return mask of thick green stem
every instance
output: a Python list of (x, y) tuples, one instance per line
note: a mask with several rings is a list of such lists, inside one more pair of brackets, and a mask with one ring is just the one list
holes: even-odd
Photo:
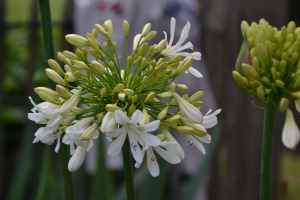
[[(51, 16), (50, 9), (49, 0), (39, 0), (40, 13), (41, 17), (42, 25), (43, 37), (46, 61), (50, 59), (55, 59), (55, 53), (53, 39), (52, 29)], [(60, 149), (58, 153), (60, 162), (63, 179), (65, 195), (65, 199), (71, 200), (75, 200), (75, 196), (72, 177), (71, 173), (68, 170), (68, 166), (69, 154), (66, 145), (61, 145)], [(52, 89), (55, 88), (55, 83), (53, 82), (50, 84)], [(46, 166), (47, 172), (44, 171), (42, 172), (49, 175), (49, 170)], [(37, 193), (42, 193), (43, 195), (44, 191), (40, 191)], [(49, 162), (44, 161), (44, 164), (47, 164)], [(41, 189), (45, 190), (45, 187), (41, 188)]]
[(124, 169), (124, 173), (126, 186), (127, 198), (129, 200), (135, 200), (134, 186), (133, 171), (132, 159), (130, 147), (130, 143), (128, 137), (127, 137), (125, 142), (122, 148), (123, 157)]
[(261, 170), (261, 178), (260, 199), (263, 200), (270, 200), (271, 180), (271, 169), (272, 149), (272, 136), (273, 128), (274, 114), (275, 108), (273, 103), (268, 103), (266, 106), (264, 119), (263, 140), (262, 149)]

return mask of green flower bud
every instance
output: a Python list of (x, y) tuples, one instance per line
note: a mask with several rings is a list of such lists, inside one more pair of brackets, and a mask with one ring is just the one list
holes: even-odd
[(172, 127), (173, 130), (180, 133), (185, 135), (189, 135), (193, 134), (194, 130), (192, 127), (188, 126), (175, 126), (177, 127)]
[(173, 96), (172, 92), (165, 92), (163, 93), (155, 95), (162, 98), (171, 98)]
[(166, 115), (168, 112), (168, 107), (167, 107), (159, 113), (157, 119), (160, 120), (164, 119)]
[(82, 61), (78, 61), (72, 66), (75, 68), (79, 70), (84, 69), (89, 69), (87, 65)]
[(56, 85), (56, 90), (59, 96), (64, 99), (67, 100), (70, 98), (71, 98), (72, 95), (71, 94), (65, 87), (60, 85)]
[(88, 141), (89, 140), (93, 137), (96, 132), (98, 125), (99, 124), (95, 123), (93, 124), (85, 130), (82, 134), (80, 138), (80, 140), (84, 140)]
[(183, 55), (177, 55), (173, 57), (168, 63), (169, 64), (175, 63), (179, 63), (184, 57)]
[(78, 60), (80, 59), (76, 56), (77, 55), (72, 52), (68, 51), (67, 51), (63, 51), (63, 55), (67, 58), (73, 60)]
[(283, 89), (285, 88), (285, 86), (284, 82), (280, 80), (276, 80), (275, 83), (276, 86)]
[(106, 110), (109, 112), (116, 112), (114, 111), (119, 110), (123, 111), (123, 108), (116, 106), (118, 105), (112, 104), (107, 104), (106, 106)]
[(129, 96), (132, 96), (134, 93), (134, 91), (130, 89), (122, 89), (122, 92)]
[(188, 91), (188, 87), (186, 85), (182, 84), (176, 84), (176, 87), (182, 92), (187, 92)]
[(289, 105), (289, 100), (285, 98), (283, 98), (280, 100), (279, 111), (281, 112), (285, 112)]
[(57, 104), (57, 101), (45, 93), (43, 92), (39, 92), (38, 94), (40, 98), (44, 100), (45, 101), (49, 102), (53, 104)]
[(91, 62), (91, 67), (97, 72), (101, 74), (106, 74), (107, 72), (105, 68), (104, 68), (102, 64), (95, 60)]
[(150, 92), (145, 99), (144, 102), (145, 103), (149, 101), (153, 101), (153, 100), (155, 96), (155, 92)]
[(177, 125), (181, 120), (181, 115), (174, 115), (174, 116), (164, 121), (165, 126), (169, 127), (173, 127), (177, 126)]
[(155, 49), (154, 54), (158, 53), (159, 52), (164, 48), (166, 48), (164, 47), (168, 44), (167, 43), (166, 39), (165, 39), (160, 42), (159, 43)]
[(71, 107), (70, 110), (71, 113), (78, 114), (82, 113), (84, 110), (78, 107)]
[(120, 92), (119, 94), (118, 92), (118, 97), (121, 101), (125, 101), (126, 95), (125, 93)]
[(201, 100), (204, 95), (204, 92), (203, 91), (199, 91), (195, 93), (187, 100), (187, 101), (192, 104), (193, 103), (197, 102), (197, 101)]
[(119, 84), (114, 88), (113, 92), (120, 92), (124, 87), (124, 85), (123, 84)]
[(64, 76), (64, 73), (60, 66), (55, 60), (51, 59), (49, 59), (48, 62), (49, 66), (60, 75), (63, 76)]
[(129, 108), (128, 112), (129, 116), (133, 114), (136, 110), (136, 107), (133, 103)]
[(149, 32), (151, 28), (151, 24), (149, 23), (147, 23), (144, 27), (141, 34), (141, 37), (143, 37)]
[[(155, 31), (151, 31), (151, 32), (146, 35), (148, 36), (146, 36), (144, 41), (146, 42), (152, 39), (156, 36), (157, 32)], [(154, 48), (154, 47), (153, 46), (153, 48)]]
[(123, 21), (123, 27), (124, 33), (127, 38), (129, 30), (129, 25), (128, 21), (124, 20)]
[(87, 39), (79, 35), (75, 34), (69, 34), (65, 36), (66, 40), (71, 44), (77, 46), (89, 46)]
[(162, 142), (166, 140), (166, 136), (163, 134), (158, 134), (157, 136), (161, 141)]
[(200, 107), (204, 104), (203, 103), (202, 101), (198, 101), (191, 104), (194, 105), (196, 107)]
[(54, 71), (54, 70), (47, 68), (46, 70), (45, 68), (46, 75), (53, 81), (57, 83), (65, 86), (66, 84), (66, 83), (59, 74)]
[(73, 75), (74, 74), (70, 72), (66, 72), (65, 75), (64, 80), (67, 82), (76, 82), (78, 79)]
[(92, 32), (93, 37), (96, 39), (98, 35), (98, 33), (97, 29), (93, 29)]
[(89, 49), (89, 51), (90, 55), (97, 59), (101, 60), (102, 59), (98, 53), (93, 49)]
[(193, 61), (193, 57), (191, 56), (187, 56), (179, 65), (174, 75), (177, 76), (183, 73), (184, 72), (192, 65)]
[(250, 38), (251, 34), (250, 30), (249, 25), (246, 21), (243, 21), (241, 24), (241, 29), (243, 37), (247, 36), (245, 37)]
[(264, 89), (262, 85), (261, 84), (258, 88), (257, 86), (257, 94), (260, 100), (263, 102), (265, 101), (265, 96)]
[(100, 124), (103, 120), (104, 116), (104, 114), (103, 113), (99, 113), (98, 115), (97, 113), (97, 118)]
[(106, 36), (107, 34), (108, 36), (108, 34), (102, 26), (98, 24), (96, 24), (95, 27), (99, 33)]
[(133, 95), (131, 98), (131, 101), (133, 105), (136, 101), (137, 101), (138, 97), (137, 95)]
[(269, 58), (268, 53), (264, 45), (260, 43), (256, 45), (256, 49), (258, 54), (258, 56), (263, 65), (265, 66), (269, 65)]
[(106, 94), (106, 88), (102, 88), (100, 91), (101, 98), (104, 98)]
[(37, 87), (35, 88), (34, 89), (35, 93), (38, 94), (42, 92), (45, 94), (46, 94), (52, 98), (52, 99), (57, 100), (58, 100), (59, 96), (59, 94), (51, 89), (44, 87)]

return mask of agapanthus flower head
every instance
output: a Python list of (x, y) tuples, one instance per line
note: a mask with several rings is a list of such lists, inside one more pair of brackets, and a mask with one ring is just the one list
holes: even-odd
[[(235, 69), (232, 74), (238, 85), (264, 104), (270, 103), (273, 104), (279, 103), (278, 111), (283, 112), (287, 110), (289, 105), (289, 101), (294, 100), (298, 109), (300, 94), (299, 90), (300, 84), (300, 72), (299, 49), (300, 27), (296, 27), (296, 25), (293, 21), (289, 22), (287, 26), (283, 26), (280, 30), (270, 25), (265, 19), (261, 19), (258, 24), (254, 22), (250, 26), (246, 21), (242, 21), (241, 28), (244, 39), (236, 64)], [(287, 146), (285, 141), (282, 142)]]
[[(193, 53), (181, 52), (187, 48), (192, 49), (191, 42), (181, 46), (187, 38), (190, 25), (188, 21), (178, 42), (172, 47), (172, 41), (174, 37), (175, 19), (172, 19), (171, 27), (171, 39), (168, 44), (166, 39), (151, 46), (147, 43), (156, 36), (156, 31), (151, 31), (151, 24), (146, 24), (141, 33), (135, 36), (133, 43), (133, 51), (126, 49), (125, 63), (120, 63), (116, 48), (116, 44), (113, 40), (113, 24), (111, 20), (105, 21), (103, 25), (96, 24), (94, 29), (84, 37), (74, 34), (67, 35), (66, 40), (77, 47), (75, 53), (68, 51), (59, 52), (57, 56), (64, 65), (64, 71), (55, 60), (48, 60), (51, 68), (46, 69), (47, 76), (57, 84), (56, 91), (46, 88), (39, 87), (34, 90), (45, 102), (36, 105), (31, 99), (33, 106), (32, 113), (28, 114), (29, 119), (46, 126), (36, 132), (34, 142), (41, 142), (49, 145), (57, 141), (56, 151), (58, 151), (60, 143), (60, 137), (63, 137), (62, 142), (70, 147), (71, 158), (68, 165), (69, 171), (76, 171), (83, 163), (87, 152), (92, 148), (94, 139), (98, 138), (100, 131), (106, 135), (108, 140), (112, 142), (108, 150), (108, 155), (115, 156), (120, 152), (127, 137), (129, 138), (132, 155), (139, 165), (143, 162), (145, 151), (148, 155), (148, 165), (150, 173), (154, 176), (159, 176), (159, 169), (153, 151), (172, 164), (178, 164), (184, 157), (184, 152), (180, 145), (168, 130), (169, 127), (184, 134), (194, 134), (200, 140), (208, 141), (206, 129), (217, 124), (216, 115), (210, 116), (202, 116), (200, 110), (203, 103), (199, 100), (204, 96), (202, 91), (197, 92), (188, 99), (180, 96), (176, 93), (177, 89), (184, 93), (189, 89), (186, 85), (174, 83), (175, 79), (187, 70), (198, 77), (203, 77), (197, 70), (191, 67), (193, 60), (199, 60), (201, 54), (197, 52)], [(129, 23), (124, 21), (123, 26), (125, 35), (124, 39), (128, 40)], [(106, 42), (100, 45), (97, 40), (98, 36), (106, 38)], [(152, 132), (161, 127), (162, 134), (156, 136)], [(170, 98), (169, 102), (162, 102), (157, 98)], [(171, 107), (178, 109), (174, 113), (169, 111)], [(92, 61), (87, 58), (88, 53), (92, 56)], [(91, 47), (88, 51), (85, 46)], [(76, 83), (77, 87), (70, 83)]]

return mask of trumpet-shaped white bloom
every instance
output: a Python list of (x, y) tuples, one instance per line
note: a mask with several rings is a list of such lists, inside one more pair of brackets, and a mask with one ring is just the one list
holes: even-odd
[[(182, 30), (180, 38), (177, 43), (173, 46), (172, 46), (174, 38), (175, 31), (176, 19), (172, 17), (171, 20), (170, 34), (171, 34), (170, 40), (166, 47), (166, 49), (161, 52), (161, 54), (167, 57), (172, 57), (178, 55), (188, 56), (192, 56), (195, 60), (200, 60), (201, 58), (201, 53), (199, 52), (190, 53), (181, 51), (188, 49), (193, 49), (193, 46), (191, 42), (189, 42), (182, 46), (183, 42), (185, 41), (188, 36), (189, 31), (191, 26), (189, 22), (188, 22)], [(165, 36), (166, 41), (167, 40), (167, 36), (166, 32), (164, 32)]]
[[(191, 146), (191, 147), (195, 145), (204, 155), (206, 152), (203, 146), (198, 140), (199, 140), (205, 143), (210, 143), (211, 141), (211, 137), (208, 133), (206, 136), (202, 137), (197, 136), (193, 134), (191, 135), (187, 135), (186, 138), (187, 141), (189, 146)], [(210, 128), (214, 127), (217, 123), (218, 122), (217, 119), (216, 115), (218, 115), (221, 111), (221, 109), (219, 109), (214, 112), (215, 113), (210, 114), (211, 110), (208, 111), (208, 112), (203, 118), (202, 126), (207, 129)]]
[(299, 142), (300, 136), (299, 128), (298, 128), (296, 123), (295, 122), (293, 114), (291, 110), (289, 109), (287, 109), (286, 114), (286, 118), (282, 133), (282, 141), (283, 143), (286, 147), (291, 149), (294, 150)]
[(182, 116), (188, 121), (192, 123), (200, 123), (200, 125), (203, 121), (203, 116), (201, 112), (195, 107), (191, 104), (178, 95), (177, 93), (173, 92), (173, 96), (174, 98), (177, 102), (181, 112)]
[[(147, 155), (147, 163), (148, 169), (150, 173), (153, 177), (155, 177), (159, 176), (160, 172), (159, 166), (157, 162), (156, 158), (153, 151), (154, 150), (164, 159), (168, 162), (172, 164), (177, 164), (181, 162), (181, 160), (177, 154), (177, 143), (175, 142), (163, 142), (158, 146), (154, 146), (152, 147), (145, 144), (145, 148), (143, 148), (143, 156), (146, 151)], [(138, 168), (139, 168), (141, 164), (140, 162), (136, 162), (135, 167)]]
[(108, 150), (108, 154), (111, 156), (117, 155), (120, 151), (125, 141), (127, 134), (129, 138), (131, 151), (133, 156), (136, 161), (141, 163), (143, 159), (143, 155), (140, 146), (145, 143), (150, 146), (157, 146), (161, 143), (160, 139), (155, 136), (148, 133), (147, 132), (156, 130), (159, 127), (160, 121), (156, 120), (147, 124), (141, 126), (136, 124), (143, 119), (142, 113), (140, 110), (136, 110), (132, 115), (131, 120), (120, 110), (116, 110), (114, 114), (115, 114), (115, 119), (118, 124), (123, 125), (122, 128), (112, 129), (106, 131), (107, 136), (112, 138), (115, 137), (119, 137), (113, 141)]
[(162, 126), (160, 128), (162, 132), (165, 136), (166, 137), (166, 141), (171, 142), (175, 142), (177, 144), (176, 151), (177, 154), (181, 160), (183, 160), (185, 155), (183, 150), (181, 146), (177, 141), (168, 130), (166, 127)]
[[(62, 142), (68, 145), (70, 145), (70, 153), (72, 156), (75, 151), (75, 144), (78, 146), (86, 147), (87, 145), (87, 150), (88, 152), (93, 145), (93, 140), (89, 140), (89, 143), (88, 141), (80, 140), (80, 137), (81, 135), (89, 125), (91, 123), (94, 121), (94, 117), (88, 117), (90, 118), (85, 118), (77, 122), (73, 125), (68, 127), (65, 132), (67, 132), (66, 133), (63, 138)], [(96, 132), (93, 138), (94, 139), (98, 138), (99, 134), (99, 133), (96, 129)]]
[(49, 145), (53, 144), (57, 139), (57, 143), (55, 148), (55, 152), (59, 152), (58, 151), (60, 147), (60, 138), (62, 133), (63, 133), (59, 128), (56, 130), (52, 132), (48, 132), (46, 127), (42, 127), (38, 129), (34, 135), (36, 136), (34, 140), (33, 139), (33, 143), (39, 142), (39, 141), (45, 144)]
[[(64, 119), (69, 112), (70, 112), (70, 108), (75, 106), (78, 104), (79, 98), (81, 94), (81, 90), (77, 90), (71, 98), (70, 98), (60, 106), (59, 105), (55, 106), (52, 105), (55, 105), (50, 103), (46, 104), (40, 104), (36, 105), (30, 96), (29, 98), (31, 102), (35, 107), (31, 110), (39, 112), (38, 116), (35, 112), (35, 114), (31, 114), (31, 113), (28, 115), (29, 119), (39, 122), (45, 122), (44, 120), (40, 121), (43, 115), (45, 117), (52, 118), (48, 121), (47, 126), (47, 131), (49, 132), (53, 132), (58, 129), (59, 124), (63, 123)], [(39, 120), (34, 120), (37, 119)]]
[(111, 129), (116, 128), (117, 123), (115, 119), (114, 113), (112, 112), (107, 112), (104, 117), (102, 123), (101, 127), (101, 131), (102, 133), (106, 133), (107, 130)]
[(85, 158), (88, 147), (86, 146), (78, 146), (75, 151), (75, 153), (74, 153), (69, 161), (68, 166), (68, 170), (72, 172), (75, 172), (82, 164)]

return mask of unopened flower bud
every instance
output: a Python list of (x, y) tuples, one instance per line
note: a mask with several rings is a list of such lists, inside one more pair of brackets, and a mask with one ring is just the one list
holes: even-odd
[(44, 92), (40, 92), (39, 94), (38, 92), (39, 97), (45, 101), (49, 102), (53, 104), (57, 104), (57, 101), (45, 93)]
[(150, 92), (145, 99), (144, 102), (145, 103), (149, 101), (153, 101), (153, 100), (155, 96), (155, 92)]
[(258, 56), (263, 65), (266, 66), (269, 64), (269, 58), (268, 53), (265, 47), (262, 43), (260, 43), (256, 45), (256, 49), (258, 53)]
[(45, 71), (48, 77), (53, 81), (57, 83), (65, 86), (66, 84), (66, 83), (59, 74), (54, 71), (54, 70), (48, 68), (46, 69), (45, 70)]
[(60, 75), (63, 76), (64, 76), (64, 73), (60, 66), (55, 60), (51, 59), (49, 59), (48, 62), (49, 66)]
[(187, 92), (188, 91), (188, 87), (186, 85), (182, 84), (176, 84), (176, 87), (182, 92)]
[(77, 55), (72, 52), (68, 51), (67, 51), (63, 51), (63, 55), (67, 58), (73, 60), (78, 60), (80, 59), (76, 56)]
[(82, 134), (80, 138), (80, 140), (84, 140), (88, 141), (89, 140), (95, 135), (98, 125), (99, 124), (95, 123), (93, 124), (85, 130)]
[(104, 114), (103, 113), (99, 113), (98, 115), (97, 113), (97, 118), (99, 122), (100, 123), (101, 123), (104, 117)]
[(106, 110), (109, 112), (113, 112), (113, 113), (117, 110), (123, 110), (123, 108), (116, 106), (118, 105), (112, 104), (107, 104), (106, 106)]
[(197, 102), (197, 101), (201, 100), (204, 95), (204, 92), (203, 91), (199, 91), (195, 93), (187, 100), (187, 101), (192, 104), (193, 103)]
[(79, 114), (83, 112), (84, 110), (78, 107), (71, 107), (70, 110), (71, 113)]
[(70, 82), (76, 82), (78, 79), (73, 75), (74, 74), (70, 72), (66, 72), (65, 74), (65, 78), (64, 76), (65, 81)]
[(111, 20), (109, 19), (105, 21), (103, 26), (106, 26), (108, 30), (108, 36), (111, 40), (112, 39), (113, 33), (113, 24)]
[(196, 107), (200, 107), (204, 104), (203, 103), (202, 101), (198, 101), (191, 104)]
[(142, 87), (144, 87), (147, 83), (148, 85), (148, 77), (146, 76), (144, 76), (142, 83)]
[(77, 46), (89, 46), (87, 39), (79, 35), (75, 34), (69, 34), (65, 36), (66, 40), (71, 44)]
[(173, 57), (168, 63), (169, 64), (178, 63), (185, 57), (182, 55), (177, 55)]
[(276, 86), (283, 89), (285, 88), (285, 86), (284, 82), (280, 80), (276, 80), (275, 83)]
[[(152, 39), (156, 36), (157, 32), (155, 31), (151, 31), (150, 34), (149, 32), (145, 38), (145, 42), (146, 42)], [(154, 47), (152, 47), (153, 49), (154, 51)]]
[(187, 56), (179, 65), (174, 75), (177, 76), (183, 73), (184, 72), (192, 65), (193, 61), (193, 57), (191, 56)]
[(257, 89), (257, 94), (260, 100), (264, 102), (265, 100), (265, 95), (264, 90), (262, 85), (260, 85)]
[(107, 34), (108, 36), (108, 34), (102, 26), (98, 24), (96, 24), (95, 27), (99, 33), (106, 36)]
[(285, 98), (283, 98), (280, 100), (279, 111), (282, 112), (286, 111), (287, 107), (288, 109), (289, 104), (289, 100)]
[(170, 91), (173, 92), (175, 92), (176, 88), (176, 84), (173, 82), (172, 82), (170, 87)]
[(291, 93), (292, 96), (298, 99), (300, 99), (300, 91), (295, 92)]
[(119, 84), (114, 88), (113, 92), (120, 92), (124, 87), (124, 85), (123, 84)]
[(133, 114), (136, 110), (136, 106), (133, 104), (129, 107), (128, 114), (129, 116)]
[(186, 126), (194, 128), (193, 129), (193, 134), (200, 137), (203, 137), (207, 135), (207, 131), (206, 130), (202, 125), (197, 123), (197, 124), (192, 123), (187, 121), (186, 119), (182, 118), (181, 119), (182, 124)]
[(75, 68), (79, 70), (84, 69), (89, 69), (87, 65), (82, 61), (78, 61), (72, 66)]
[(155, 72), (157, 72), (165, 70), (167, 67), (167, 62), (164, 62), (159, 65), (157, 64), (158, 65), (155, 69)]
[(246, 77), (250, 78), (251, 79), (255, 78), (256, 80), (259, 76), (258, 74), (254, 67), (253, 67), (248, 64), (244, 64), (243, 62), (242, 67), (243, 71)]
[(143, 37), (149, 32), (151, 28), (151, 24), (149, 23), (147, 23), (143, 28), (141, 35)]
[(134, 91), (130, 89), (122, 89), (121, 91), (126, 94), (126, 95), (131, 96), (134, 94)]
[(162, 142), (166, 140), (166, 136), (163, 134), (158, 134), (157, 136), (161, 141)]
[(59, 96), (59, 94), (51, 89), (44, 87), (38, 87), (34, 88), (35, 93), (38, 94), (42, 92), (46, 94), (52, 98), (52, 99), (57, 100), (58, 100)]
[(154, 54), (155, 54), (159, 52), (164, 48), (166, 48), (164, 47), (168, 44), (167, 43), (166, 39), (165, 39), (160, 42), (159, 43), (156, 48), (155, 47)]
[(165, 126), (169, 127), (173, 127), (177, 126), (177, 125), (181, 120), (181, 115), (174, 115), (174, 116), (164, 121)]
[(57, 58), (61, 61), (65, 63), (67, 63), (67, 60), (63, 53), (59, 52), (57, 54)]
[(102, 88), (100, 91), (101, 98), (104, 98), (106, 94), (106, 88)]
[(238, 72), (234, 70), (232, 73), (233, 77), (240, 87), (241, 87), (247, 90), (249, 86), (249, 84), (248, 80), (244, 77), (241, 76)]
[(118, 92), (118, 97), (121, 101), (125, 101), (126, 95), (125, 93), (120, 92), (119, 94)]
[(64, 99), (67, 100), (71, 97), (71, 95), (69, 91), (64, 87), (60, 85), (56, 85), (56, 90), (59, 96)]
[(101, 74), (106, 74), (107, 72), (105, 68), (104, 68), (102, 64), (95, 60), (91, 62), (91, 67), (97, 72)]
[(172, 127), (173, 130), (180, 133), (185, 135), (189, 135), (193, 134), (194, 130), (192, 127), (188, 126), (175, 126), (177, 127)]
[(163, 93), (155, 95), (162, 98), (171, 98), (173, 96), (172, 92), (165, 92)]
[(138, 97), (137, 95), (133, 95), (131, 98), (131, 101), (133, 105), (136, 101), (137, 101)]
[(157, 119), (160, 120), (164, 119), (166, 115), (168, 112), (168, 107), (167, 107), (159, 113)]
[(123, 21), (123, 27), (124, 33), (127, 38), (129, 30), (129, 25), (128, 21), (124, 20)]

